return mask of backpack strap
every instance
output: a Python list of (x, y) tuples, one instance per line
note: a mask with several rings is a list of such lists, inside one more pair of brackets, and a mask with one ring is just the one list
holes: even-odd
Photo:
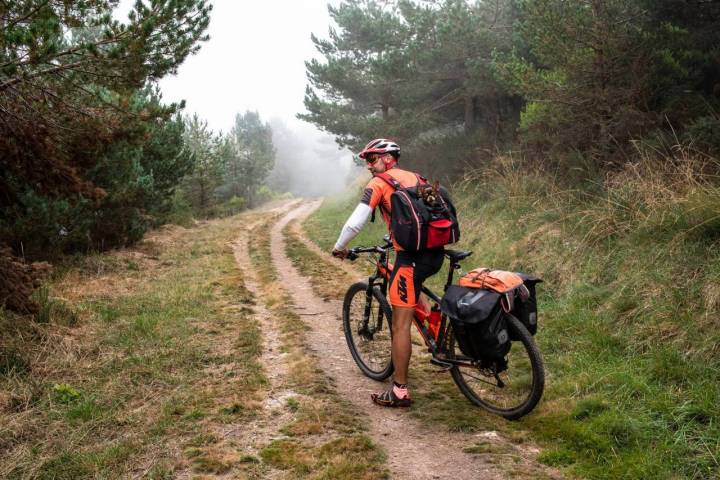
[(374, 176), (381, 179), (396, 190), (400, 190), (402, 187), (398, 181), (387, 173), (379, 173)]
[[(378, 173), (373, 175), (381, 179), (389, 185), (395, 190), (399, 190), (403, 188), (401, 184), (393, 177), (386, 173)], [(389, 210), (385, 207), (381, 201), (378, 205), (381, 211), (387, 211), (388, 215), (390, 214)], [(375, 218), (375, 210), (373, 210), (371, 218), (371, 222), (374, 222)]]
[(415, 173), (415, 175), (417, 179), (419, 185), (428, 184), (428, 179), (417, 173)]

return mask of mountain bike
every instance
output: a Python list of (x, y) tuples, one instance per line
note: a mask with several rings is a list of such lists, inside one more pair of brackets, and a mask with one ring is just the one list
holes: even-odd
[[(441, 297), (423, 285), (422, 292), (431, 304), (422, 298), (415, 310), (413, 322), (432, 357), (430, 362), (444, 371), (448, 371), (461, 392), (475, 405), (510, 420), (518, 419), (533, 410), (541, 398), (544, 388), (544, 368), (541, 354), (532, 336), (521, 322), (511, 314), (503, 311), (512, 342), (510, 350), (504, 358), (495, 361), (477, 360), (463, 355), (458, 346), (452, 324), (447, 317), (439, 312)], [(362, 372), (370, 378), (380, 381), (387, 379), (393, 372), (391, 353), (392, 310), (386, 298), (390, 277), (393, 267), (389, 260), (392, 244), (386, 235), (383, 245), (350, 249), (347, 258), (352, 261), (367, 253), (376, 270), (365, 282), (358, 282), (350, 286), (344, 298), (342, 314), (344, 332), (352, 357)], [(461, 269), (459, 262), (470, 256), (473, 252), (450, 250), (444, 250), (450, 264), (445, 290), (452, 284), (454, 272)], [(435, 325), (427, 323), (432, 315)]]

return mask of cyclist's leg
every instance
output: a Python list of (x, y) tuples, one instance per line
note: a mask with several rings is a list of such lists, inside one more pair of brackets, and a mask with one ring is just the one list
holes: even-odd
[(388, 298), (393, 307), (392, 330), (392, 358), (395, 369), (393, 386), (388, 391), (371, 395), (372, 400), (379, 405), (389, 407), (409, 407), (411, 403), (409, 392), (407, 388), (407, 373), (411, 352), (410, 331), (416, 299), (413, 277), (413, 263), (404, 252), (399, 252), (396, 259), (388, 291)]
[(414, 308), (409, 308), (393, 306), (392, 341), (392, 360), (395, 367), (394, 378), (395, 382), (399, 384), (407, 384), (407, 374), (412, 350), (410, 336), (411, 326), (414, 313)]
[(395, 368), (394, 379), (399, 384), (407, 384), (407, 374), (411, 351), (410, 331), (417, 297), (415, 289), (413, 256), (402, 252), (398, 252), (390, 282), (388, 293), (389, 299), (393, 309), (393, 317), (392, 328), (393, 332), (392, 345), (392, 357)]
[(389, 300), (393, 308), (392, 337), (392, 357), (395, 368), (394, 384), (391, 390), (372, 396), (373, 400), (380, 405), (389, 406), (410, 406), (410, 397), (407, 387), (407, 375), (412, 348), (410, 338), (410, 333), (415, 307), (418, 301), (422, 283), (425, 279), (439, 270), (442, 264), (443, 256), (442, 249), (410, 254), (406, 252), (398, 252), (388, 291)]
[(407, 373), (411, 352), (410, 330), (414, 314), (414, 309), (419, 300), (422, 284), (426, 279), (439, 271), (444, 259), (444, 250), (441, 248), (413, 253), (403, 252), (398, 252), (393, 273), (390, 280), (389, 295), (389, 300), (393, 308), (393, 327), (392, 356), (395, 367), (395, 382), (402, 384), (407, 384)]

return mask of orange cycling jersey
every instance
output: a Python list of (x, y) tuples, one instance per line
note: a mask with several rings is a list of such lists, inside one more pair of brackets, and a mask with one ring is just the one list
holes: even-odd
[[(383, 180), (374, 176), (365, 188), (361, 203), (367, 204), (372, 209), (379, 208), (385, 222), (390, 231), (391, 194), (395, 191), (393, 187)], [(415, 173), (400, 169), (395, 167), (384, 172), (400, 183), (401, 187), (411, 187), (418, 184), (418, 178)], [(401, 251), (403, 250), (393, 237), (393, 243), (395, 251)]]

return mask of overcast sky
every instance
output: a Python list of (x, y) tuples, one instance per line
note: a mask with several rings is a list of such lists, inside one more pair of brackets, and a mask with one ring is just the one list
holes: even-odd
[[(213, 7), (209, 29), (210, 41), (203, 43), (199, 53), (188, 58), (180, 67), (177, 76), (163, 78), (160, 83), (166, 101), (186, 100), (188, 113), (197, 113), (209, 122), (212, 129), (227, 131), (231, 128), (235, 113), (256, 109), (266, 121), (275, 116), (281, 118), (294, 130), (316, 131), (314, 127), (295, 119), (295, 114), (304, 111), (303, 102), (304, 91), (307, 83), (304, 62), (317, 54), (310, 38), (311, 32), (326, 38), (331, 21), (327, 9), (328, 0), (212, 0)], [(122, 0), (116, 15), (124, 21), (134, 0)]]
[[(305, 193), (315, 194), (341, 190), (352, 164), (352, 154), (346, 150), (339, 151), (332, 136), (318, 130), (315, 126), (296, 119), (295, 114), (304, 112), (303, 99), (307, 80), (304, 62), (314, 57), (320, 58), (310, 38), (311, 32), (326, 39), (331, 21), (327, 8), (328, 3), (338, 4), (340, 0), (211, 0), (213, 7), (208, 33), (211, 39), (201, 44), (200, 52), (187, 58), (179, 68), (177, 75), (165, 77), (159, 82), (165, 102), (186, 101), (185, 114), (196, 113), (208, 122), (212, 130), (227, 132), (231, 129), (236, 114), (251, 110), (258, 111), (265, 122), (281, 120), (303, 145), (290, 151), (279, 148), (276, 163), (291, 162), (291, 171), (297, 171), (296, 184), (304, 184), (309, 188)], [(135, 0), (122, 0), (114, 16), (124, 22)], [(333, 169), (333, 176), (318, 176), (315, 171), (329, 167)]]

